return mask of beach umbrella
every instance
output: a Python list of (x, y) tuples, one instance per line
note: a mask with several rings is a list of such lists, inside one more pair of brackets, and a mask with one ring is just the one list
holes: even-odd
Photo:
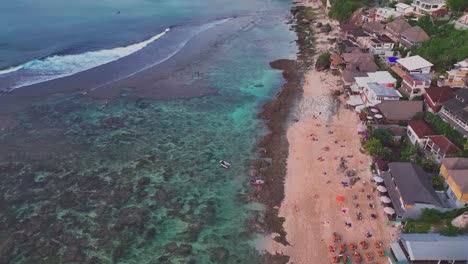
[(389, 197), (385, 196), (381, 196), (380, 199), (383, 203), (391, 203), (391, 199)]
[(371, 112), (376, 113), (380, 112), (379, 111), (379, 110), (375, 108), (371, 108)]
[(374, 117), (378, 119), (384, 118), (383, 117), (383, 115), (379, 114), (374, 115)]
[(380, 183), (384, 181), (383, 178), (382, 178), (378, 176), (374, 177), (373, 176), (373, 180), (378, 183)]
[(336, 196), (336, 201), (340, 203), (343, 203), (345, 201), (345, 197), (343, 196)]
[(392, 83), (387, 83), (386, 86), (388, 87), (392, 87), (395, 85)]
[(378, 186), (377, 189), (378, 191), (383, 193), (388, 191), (387, 190), (384, 186)]
[(367, 116), (368, 121), (369, 120), (372, 120), (374, 118), (371, 116)]
[(384, 210), (385, 213), (391, 215), (392, 215), (396, 212), (395, 211), (393, 208), (389, 207), (385, 207)]

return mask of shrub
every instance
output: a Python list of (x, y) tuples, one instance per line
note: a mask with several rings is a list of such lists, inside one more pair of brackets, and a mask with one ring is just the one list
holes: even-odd
[(435, 190), (438, 191), (444, 191), (445, 187), (444, 186), (444, 178), (442, 177), (443, 176), (437, 175), (432, 178), (432, 184)]

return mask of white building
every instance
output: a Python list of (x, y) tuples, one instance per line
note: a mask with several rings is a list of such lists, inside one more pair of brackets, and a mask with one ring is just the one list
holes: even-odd
[(395, 11), (401, 15), (408, 15), (412, 13), (414, 9), (415, 8), (410, 5), (408, 5), (404, 3), (398, 3), (397, 5), (396, 3)]
[(428, 14), (429, 15), (433, 15), (433, 13), (442, 9), (445, 7), (445, 0), (414, 0), (412, 4), (411, 4), (414, 8), (414, 12), (416, 15), (420, 15), (420, 16)]
[(406, 94), (412, 99), (416, 96), (422, 96), (425, 92), (425, 88), (430, 87), (432, 79), (434, 75), (430, 73), (433, 64), (418, 55), (409, 57), (398, 60), (395, 66), (391, 67), (392, 71), (393, 71), (403, 79), (402, 85), (400, 90)]
[(395, 87), (397, 81), (389, 72), (385, 71), (378, 71), (376, 72), (371, 72), (367, 73), (368, 77), (355, 77), (355, 82), (351, 87), (352, 91), (361, 93), (365, 88), (368, 88), (368, 83), (375, 83), (388, 86), (391, 87)]
[(383, 8), (378, 8), (376, 12), (376, 18), (375, 16), (376, 21), (382, 22), (386, 22), (397, 17), (401, 15), (400, 13), (399, 13), (394, 9), (387, 7), (381, 7)]
[(435, 134), (431, 127), (423, 120), (412, 120), (408, 122), (407, 131), (407, 135), (411, 143), (415, 146), (421, 149), (425, 146), (427, 140), (427, 136), (435, 135)]
[(399, 92), (392, 87), (388, 87), (387, 85), (384, 85), (376, 83), (367, 83), (367, 87), (365, 88), (364, 89), (361, 95), (363, 102), (368, 106), (374, 106), (384, 101), (399, 100), (401, 96)]

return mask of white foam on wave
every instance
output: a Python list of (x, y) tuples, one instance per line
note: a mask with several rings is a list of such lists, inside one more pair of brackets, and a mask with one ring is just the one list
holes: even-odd
[(9, 73), (17, 71), (23, 68), (23, 66), (21, 65), (13, 67), (3, 70), (0, 70), (0, 75)]
[(171, 30), (168, 28), (162, 32), (144, 41), (127, 46), (110, 49), (106, 49), (97, 51), (91, 51), (79, 54), (67, 55), (54, 55), (41, 60), (34, 60), (15, 67), (0, 71), (0, 75), (11, 73), (21, 70), (27, 70), (37, 74), (35, 77), (17, 84), (11, 88), (16, 88), (67, 76), (99, 66), (116, 60), (125, 57), (142, 49), (151, 43), (157, 40)]

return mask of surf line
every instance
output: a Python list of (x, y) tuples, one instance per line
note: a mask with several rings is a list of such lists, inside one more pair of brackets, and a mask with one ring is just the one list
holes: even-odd
[(215, 27), (228, 21), (234, 19), (234, 17), (230, 18), (228, 18), (204, 24), (199, 29), (194, 31), (187, 39), (179, 44), (178, 48), (169, 54), (167, 56), (156, 62), (146, 66), (130, 74), (121, 77), (117, 79), (112, 80), (105, 83), (97, 86), (88, 90), (88, 92), (91, 92), (105, 86), (113, 83), (130, 77), (137, 74), (166, 61), (172, 57), (185, 47), (188, 42), (195, 36), (205, 31)]

